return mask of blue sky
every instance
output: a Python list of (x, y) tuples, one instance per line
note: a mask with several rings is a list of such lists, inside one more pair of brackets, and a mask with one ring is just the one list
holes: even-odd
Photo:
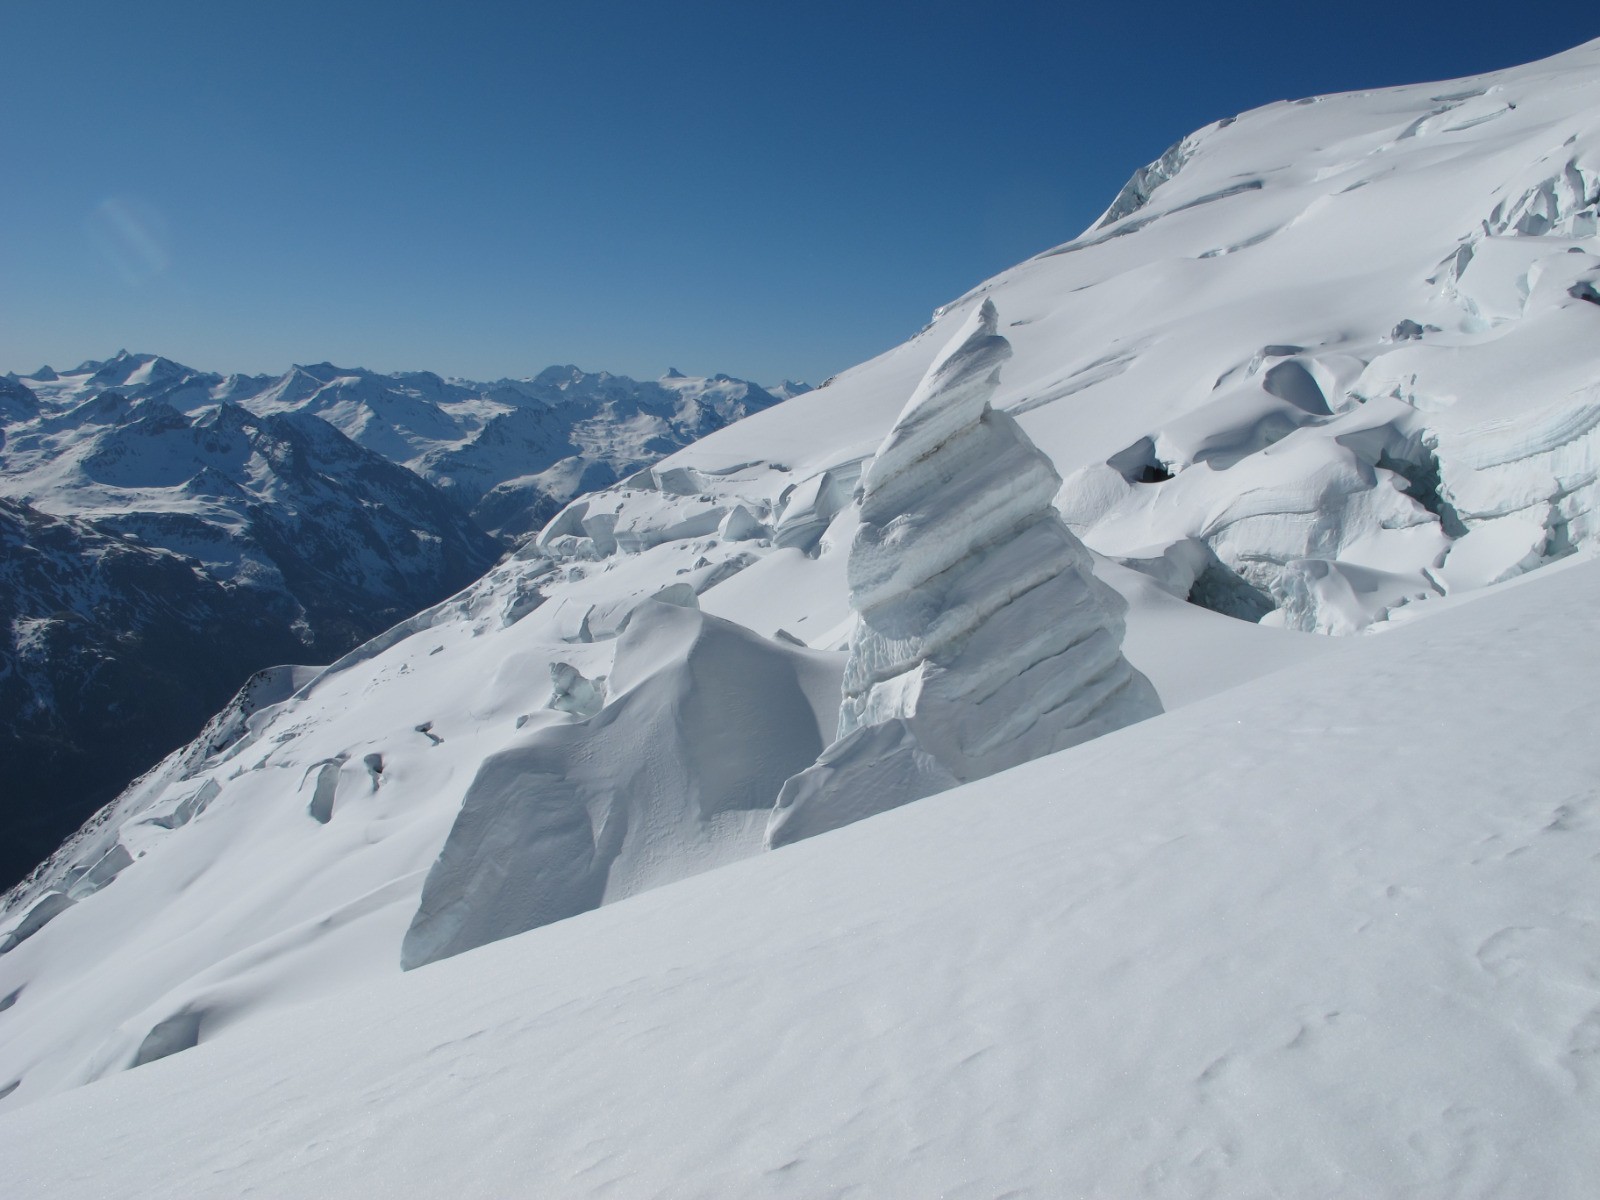
[(205, 369), (278, 372), (299, 361), (489, 377), (530, 374), (555, 361), (649, 377), (666, 370), (817, 380), (902, 341), (940, 304), (1011, 263), (1075, 235), (1104, 208), (1129, 173), (1194, 127), (1274, 99), (1462, 75), (1546, 56), (1600, 33), (1600, 23), (1508, 21), (1505, 6), (977, 4), (413, 3), (77, 3), (6, 5), (0, 89), (0, 371), (67, 366), (123, 348), (160, 352)]

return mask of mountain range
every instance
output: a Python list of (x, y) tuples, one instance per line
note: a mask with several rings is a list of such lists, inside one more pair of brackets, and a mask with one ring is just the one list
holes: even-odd
[(120, 353), (109, 360), (0, 380), (0, 522), (9, 552), (0, 568), (0, 609), (7, 635), (0, 647), (0, 771), (11, 781), (0, 815), (0, 879), (14, 881), (42, 860), (78, 823), (199, 728), (256, 671), (280, 663), (325, 663), (476, 579), (518, 538), (582, 490), (608, 484), (717, 427), (801, 389), (792, 383), (775, 393), (723, 376), (693, 380), (675, 372), (656, 383), (556, 366), (531, 379), (475, 384), (425, 374), (387, 375), (317, 364), (274, 378), (204, 374), (158, 356)]

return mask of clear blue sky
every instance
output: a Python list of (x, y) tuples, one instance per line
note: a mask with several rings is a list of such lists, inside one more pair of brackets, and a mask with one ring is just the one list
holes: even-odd
[(159, 352), (206, 369), (275, 372), (310, 361), (483, 377), (530, 374), (555, 361), (649, 377), (666, 370), (816, 380), (890, 347), (922, 325), (931, 309), (1006, 266), (1082, 231), (1131, 172), (1194, 127), (1274, 99), (1462, 75), (1546, 56), (1600, 33), (1600, 21), (1569, 7), (1559, 20), (1514, 19), (1503, 4), (958, 4), (436, 3), (17, 1), (0, 14), (6, 52), (0, 75), (0, 371), (68, 366), (124, 348)]

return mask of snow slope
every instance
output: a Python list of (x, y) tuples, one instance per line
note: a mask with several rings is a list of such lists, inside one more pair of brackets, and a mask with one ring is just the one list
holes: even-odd
[[(1600, 1167), (1600, 928), (1589, 900), (1600, 843), (1596, 750), (1600, 566), (1555, 570), (1105, 738), (830, 834), (271, 1018), (198, 1049), (0, 1117), (0, 1160), (9, 1192), (37, 1197), (282, 1195), (643, 1196), (681, 1195), (1586, 1197)], [(0, 1021), (20, 1019), (34, 999), (25, 990)]]
[[(1548, 566), (1593, 549), (1596, 157), (1600, 144), (1600, 42), (1544, 62), (1476, 79), (1272, 105), (1186, 137), (1088, 232), (959, 297), (908, 343), (572, 504), (484, 580), (360, 648), (279, 702), (222, 716), (212, 737), (167, 760), (6, 900), (0, 975), (0, 1086), (11, 1109), (145, 1065), (60, 1103), (85, 1103), (231, 1045), (261, 1048), (351, 984), (422, 1008), (383, 1010), (400, 1059), (375, 1059), (368, 1096), (432, 1077), (403, 1031), (430, 1025), (428, 981), (517, 961), (517, 946), (566, 947), (526, 976), (438, 985), (459, 1007), (544, 996), (522, 1071), (496, 1040), (441, 1055), (530, 1096), (551, 1097), (559, 1145), (540, 1168), (574, 1192), (611, 1167), (664, 1182), (735, 1160), (740, 1137), (783, 1152), (767, 1166), (835, 1159), (853, 1135), (881, 1161), (969, 1162), (974, 1191), (1032, 1179), (1075, 1128), (1093, 1149), (1056, 1170), (1091, 1191), (1097, 1164), (1150, 1167), (1149, 1190), (1202, 1191), (1209, 1163), (1301, 1191), (1494, 1190), (1494, 1164), (1557, 1193), (1593, 1162), (1571, 1136), (1590, 1093), (1551, 1097), (1583, 1063), (1592, 979), (1577, 918), (1545, 934), (1550, 913), (1568, 913), (1585, 841), (1533, 837), (1553, 821), (1585, 834), (1581, 672), (1593, 638), (1580, 598), (1593, 570)], [(639, 764), (597, 764), (604, 731), (636, 719), (647, 747), (684, 747), (683, 777), (766, 780), (801, 738), (715, 738), (710, 730), (779, 725), (738, 689), (699, 685), (691, 624), (790, 688), (803, 671), (843, 670), (853, 626), (849, 551), (863, 522), (862, 474), (938, 354), (987, 301), (1012, 352), (989, 403), (1045, 453), (1062, 482), (1054, 504), (1127, 607), (1124, 658), (1152, 684), (1167, 714), (956, 793), (398, 977), (407, 935), (459, 904), (462, 920), (413, 962), (543, 920), (523, 882), (478, 867), (551, 841), (527, 810), (556, 812), (581, 853), (610, 854), (609, 815), (629, 813), (623, 892), (689, 877), (746, 836), (750, 795), (708, 822), (677, 804), (693, 784), (601, 802), (607, 783)], [(671, 1062), (720, 1105), (680, 1105), (638, 1136), (585, 1113), (628, 1080), (670, 1102)], [(1251, 1141), (1250, 1073), (1300, 1035), (1364, 1058), (1381, 1085), (1356, 1097), (1330, 1059), (1285, 1060), (1259, 1084), (1256, 1122), (1285, 1132)], [(851, 1007), (854, 989), (956, 1014), (870, 1077), (872, 1035), (927, 1027)], [(668, 1048), (638, 1076), (583, 1057), (620, 1026)], [(1491, 834), (1524, 851), (1482, 898), (1471, 847)], [(685, 624), (644, 671), (625, 663), (631, 636)], [(785, 728), (826, 740), (822, 707), (804, 687)], [(759, 1036), (709, 1060), (691, 1050), (747, 1018)], [(295, 1077), (271, 1086), (297, 1104), (280, 1129), (327, 1110)], [(770, 1109), (778, 1078), (796, 1082), (790, 1107), (735, 1131), (731, 1114)], [(968, 1098), (946, 1110), (907, 1098), (936, 1077)], [(680, 742), (671, 698), (646, 713), (645, 694), (704, 703)], [(1486, 714), (1485, 681), (1540, 708)], [(1510, 951), (1471, 974), (1478, 946), (1511, 927)], [(607, 968), (580, 948), (613, 928), (620, 948)], [(662, 985), (671, 961), (717, 986)], [(1116, 1092), (1119, 1070), (1157, 1079), (1147, 1092)], [(609, 898), (582, 869), (565, 897)], [(1330, 1032), (1332, 1011), (1381, 1014)], [(1483, 1114), (1495, 1088), (1525, 1109)], [(1008, 1058), (982, 1031), (1016, 1028)], [(967, 977), (988, 952), (1013, 966)], [(1019, 1079), (1030, 1105), (1000, 1105)], [(1457, 1060), (1476, 1037), (1487, 1059)]]

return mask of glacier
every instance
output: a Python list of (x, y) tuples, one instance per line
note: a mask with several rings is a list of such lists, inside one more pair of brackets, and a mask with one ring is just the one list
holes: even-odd
[[(787, 848), (390, 978), (377, 978), (234, 1025), (213, 1009), (190, 1050), (0, 1113), (0, 1155), (9, 1191), (39, 1197), (271, 1194), (649, 1196), (681, 1192), (786, 1198), (838, 1193), (1072, 1195), (1588, 1196), (1600, 1164), (1595, 1137), (1600, 947), (1588, 898), (1600, 836), (1591, 745), (1600, 641), (1596, 563), (1573, 558), (1343, 649), (1063, 752)], [(25, 986), (0, 1022), (43, 1002)]]
[[(1581, 901), (1597, 850), (1593, 754), (1596, 233), (1600, 41), (1539, 63), (1482, 76), (1269, 105), (1191, 133), (1087, 231), (957, 296), (907, 342), (571, 503), (481, 579), (305, 679), (290, 673), (127, 790), (4, 901), (0, 938), (0, 1151), (12, 1186), (42, 1195), (259, 1189), (567, 1194), (937, 1192), (1586, 1196), (1596, 1170), (1594, 1060), (1600, 945)], [(1163, 711), (1021, 764), (1028, 730), (953, 718), (968, 743), (916, 729), (938, 668), (924, 626), (893, 657), (862, 628), (877, 609), (985, 634), (982, 602), (1039, 567), (1082, 600), (1059, 625), (1097, 631)], [(924, 379), (972, 338), (972, 397), (937, 416), (1013, 465), (963, 508), (937, 487), (925, 512), (953, 535), (882, 556), (927, 474), (895, 469), (896, 426)], [(907, 599), (1025, 517), (1058, 554), (971, 575), (975, 608)], [(775, 806), (786, 783), (813, 770), (840, 779), (836, 813)], [(872, 789), (884, 783), (928, 798), (880, 812)], [(762, 851), (780, 816), (797, 844)], [(961, 679), (998, 679), (987, 654)], [(1006, 707), (1031, 718), (1031, 688)]]

